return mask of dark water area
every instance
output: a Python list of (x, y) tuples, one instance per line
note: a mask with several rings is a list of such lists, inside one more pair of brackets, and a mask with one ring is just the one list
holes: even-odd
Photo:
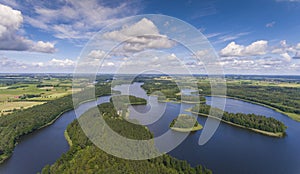
[[(300, 123), (293, 120), (284, 115), (273, 110), (262, 106), (234, 99), (227, 99), (225, 110), (229, 112), (253, 113), (275, 118), (285, 123), (288, 127), (287, 132), (287, 136), (283, 138), (278, 138), (270, 137), (222, 123), (221, 123), (213, 136), (205, 145), (199, 146), (198, 140), (203, 130), (192, 133), (178, 146), (167, 154), (179, 159), (188, 161), (193, 166), (200, 164), (210, 169), (215, 173), (220, 174), (261, 174), (300, 174)], [(12, 157), (4, 163), (0, 165), (0, 173), (9, 174), (30, 174), (39, 172), (46, 164), (52, 164), (64, 153), (68, 151), (69, 147), (64, 136), (64, 132), (68, 124), (72, 122), (76, 117), (74, 110), (63, 114), (54, 124), (33, 133), (22, 138), (16, 147)], [(149, 101), (147, 106), (135, 106), (130, 108), (131, 112), (129, 118), (139, 119), (142, 124), (146, 125), (156, 138), (169, 130), (169, 123), (181, 113), (189, 114), (185, 109), (191, 108), (194, 104), (176, 103), (159, 103), (154, 96), (148, 97), (145, 92), (141, 88), (139, 83), (131, 84), (129, 92), (125, 89), (129, 86), (117, 87), (124, 94), (134, 94), (139, 97), (145, 98)], [(95, 102), (88, 102), (77, 108), (78, 113), (82, 113), (97, 104)], [(107, 97), (100, 97), (97, 102), (98, 104), (109, 101), (109, 96)], [(198, 117), (199, 124), (205, 125), (206, 117)], [(214, 97), (214, 102), (222, 102), (222, 98)], [(211, 104), (212, 97), (206, 97), (207, 104)], [(174, 132), (174, 137), (179, 132)]]
[[(270, 137), (222, 123), (220, 125), (211, 140), (206, 144), (202, 146), (198, 146), (198, 139), (202, 131), (190, 134), (187, 139), (169, 154), (177, 158), (187, 160), (192, 165), (202, 164), (208, 168), (212, 169), (214, 173), (221, 174), (243, 173), (256, 174), (280, 174), (284, 173), (295, 174), (300, 174), (300, 137), (300, 123), (293, 120), (284, 115), (273, 110), (259, 105), (253, 104), (238, 100), (232, 99), (227, 99), (225, 110), (229, 112), (252, 113), (273, 117), (285, 123), (288, 127), (287, 132), (287, 136), (283, 138), (278, 138)], [(201, 124), (205, 124), (206, 117), (199, 117), (198, 120)], [(207, 104), (210, 104), (212, 97), (207, 97)], [(214, 101), (223, 100), (220, 98), (215, 98)]]
[[(14, 150), (13, 154), (10, 158), (0, 165), (0, 174), (34, 174), (41, 171), (44, 166), (48, 164), (53, 164), (61, 155), (69, 150), (69, 146), (64, 136), (64, 132), (69, 124), (76, 118), (75, 111), (73, 110), (64, 113), (51, 125), (34, 132), (21, 138), (18, 143)], [(91, 101), (83, 104), (79, 106), (76, 110), (78, 113), (82, 113), (95, 106), (95, 101)], [(109, 96), (98, 98), (97, 102), (98, 104), (109, 101)]]

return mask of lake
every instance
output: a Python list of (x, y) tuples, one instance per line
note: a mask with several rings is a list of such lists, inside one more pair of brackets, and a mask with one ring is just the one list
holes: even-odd
[[(201, 131), (190, 134), (185, 141), (168, 154), (179, 159), (186, 160), (193, 166), (201, 164), (218, 174), (247, 173), (265, 173), (280, 174), (284, 173), (293, 174), (300, 174), (300, 137), (300, 123), (293, 120), (284, 115), (273, 110), (262, 106), (234, 99), (227, 99), (225, 110), (229, 112), (253, 113), (275, 118), (285, 123), (288, 127), (287, 132), (287, 136), (283, 138), (278, 138), (270, 137), (225, 124), (221, 123), (211, 140), (203, 146), (198, 146), (198, 141)], [(0, 165), (0, 173), (6, 173), (11, 174), (20, 173), (27, 174), (35, 173), (41, 170), (44, 165), (54, 163), (59, 157), (69, 149), (68, 145), (63, 134), (68, 124), (72, 122), (76, 117), (74, 111), (70, 111), (63, 114), (54, 124), (33, 133), (22, 138), (16, 147), (12, 157), (4, 163)], [(149, 103), (147, 106), (135, 106), (130, 108), (130, 118), (140, 119), (143, 125), (147, 125), (150, 130), (155, 136), (159, 136), (168, 130), (170, 122), (181, 113), (188, 113), (184, 110), (193, 106), (193, 104), (159, 103), (154, 96), (148, 97), (145, 92), (140, 87), (141, 83), (135, 83), (130, 86), (130, 94), (135, 94), (139, 97), (146, 98)], [(95, 102), (86, 102), (76, 109), (82, 113), (91, 107), (95, 106)], [(126, 85), (121, 85), (116, 87), (124, 94), (128, 94)], [(98, 105), (109, 100), (109, 96), (101, 97), (97, 100)], [(205, 125), (206, 117), (198, 117), (198, 122)], [(221, 98), (215, 97), (214, 102), (221, 102)], [(208, 105), (213, 97), (206, 97)], [(149, 116), (154, 114), (159, 115), (149, 119)], [(151, 114), (146, 112), (150, 110)]]

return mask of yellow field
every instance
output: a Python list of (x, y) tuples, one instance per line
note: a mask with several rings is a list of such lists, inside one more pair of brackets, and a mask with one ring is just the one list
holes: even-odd
[(13, 110), (25, 109), (28, 108), (45, 103), (46, 102), (35, 102), (27, 101), (23, 101), (21, 102), (8, 102), (0, 103), (0, 113), (1, 115), (5, 115), (11, 113), (12, 113)]

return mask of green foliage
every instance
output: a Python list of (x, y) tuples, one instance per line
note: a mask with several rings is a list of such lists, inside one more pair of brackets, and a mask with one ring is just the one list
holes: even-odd
[[(252, 128), (275, 133), (281, 133), (285, 132), (286, 128), (287, 128), (282, 122), (275, 119), (271, 117), (268, 117), (260, 115), (250, 114), (236, 113), (232, 113), (224, 112), (223, 115), (222, 119), (229, 122), (237, 124), (243, 126), (247, 128)], [(205, 104), (200, 104), (202, 105), (197, 105), (192, 108), (192, 111), (195, 112), (202, 114), (208, 115), (211, 108), (210, 106)], [(221, 110), (216, 108), (212, 108), (212, 112), (217, 113), (222, 113), (222, 111)]]
[[(258, 84), (256, 85), (245, 83), (227, 83), (227, 96), (234, 97), (264, 104), (278, 109), (284, 112), (291, 113), (300, 114), (300, 88), (291, 87), (269, 86), (263, 86)], [(199, 82), (199, 88), (203, 93), (207, 95), (211, 95), (210, 85), (207, 81), (207, 83)]]
[(19, 98), (23, 100), (28, 98), (28, 99), (37, 97), (41, 97), (41, 94), (24, 94)]
[(20, 85), (16, 86), (11, 86), (6, 89), (16, 89), (21, 88), (28, 87), (28, 85)]
[(112, 102), (115, 106), (116, 107), (119, 109), (127, 108), (129, 104), (130, 105), (145, 105), (147, 104), (147, 100), (133, 96), (129, 95), (116, 95), (118, 96), (113, 96), (110, 98), (110, 102)]
[(179, 117), (175, 119), (171, 122), (170, 127), (183, 128), (188, 128), (197, 127), (199, 124), (195, 117), (191, 116), (192, 115), (181, 114), (178, 116)]
[[(13, 150), (18, 139), (22, 136), (30, 133), (46, 125), (57, 118), (62, 112), (73, 109), (73, 103), (71, 95), (64, 97), (55, 100), (49, 101), (45, 104), (39, 105), (23, 110), (16, 111), (11, 114), (1, 117), (0, 118), (0, 137), (1, 135), (0, 144), (0, 156), (0, 162), (2, 162), (6, 156), (10, 156)], [(110, 89), (107, 84), (96, 88), (96, 95), (99, 96), (106, 95), (110, 93)]]
[(180, 94), (179, 97), (176, 94), (180, 92), (180, 90), (175, 82), (170, 80), (146, 80), (142, 86), (142, 88), (148, 93), (146, 94), (151, 94), (155, 92), (162, 92), (165, 96), (166, 98), (173, 99), (180, 99)]
[[(51, 166), (47, 166), (42, 170), (42, 174), (51, 174), (64, 173), (69, 174), (73, 173), (86, 174), (86, 173), (91, 174), (97, 173), (120, 174), (134, 173), (141, 174), (147, 173), (174, 174), (209, 174), (211, 171), (201, 166), (193, 168), (185, 161), (178, 160), (167, 155), (165, 155), (153, 159), (137, 161), (123, 159), (110, 155), (98, 148), (88, 139), (79, 125), (78, 121), (75, 121), (69, 125), (67, 129), (68, 134), (72, 141), (72, 145), (69, 151), (65, 154), (52, 165)], [(99, 108), (105, 120), (110, 127), (121, 135), (134, 139), (147, 139), (152, 138), (153, 135), (143, 126), (130, 123), (123, 119), (115, 119), (117, 114), (113, 107), (112, 102), (99, 105)], [(88, 112), (80, 117), (81, 120)]]

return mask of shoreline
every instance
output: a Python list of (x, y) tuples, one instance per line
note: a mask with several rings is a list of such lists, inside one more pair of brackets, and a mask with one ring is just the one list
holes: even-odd
[(208, 117), (215, 119), (220, 120), (220, 121), (230, 125), (244, 129), (246, 129), (252, 131), (256, 133), (258, 133), (269, 136), (279, 138), (281, 138), (285, 136), (285, 133), (279, 132), (281, 133), (275, 133), (261, 130), (253, 128), (248, 128), (244, 126), (234, 123), (221, 119), (220, 118), (209, 115), (196, 112), (192, 111), (190, 110), (192, 109), (189, 109), (185, 110), (191, 113), (199, 115), (199, 116)]
[(71, 146), (72, 148), (73, 143), (68, 133), (67, 128), (64, 132), (64, 136), (70, 148)]
[[(14, 145), (14, 149), (12, 151), (9, 155), (0, 155), (1, 158), (1, 156), (3, 157), (0, 161), (0, 165), (10, 158), (13, 155), (15, 147), (16, 147), (19, 142), (20, 138), (24, 136), (28, 135), (36, 131), (38, 131), (49, 126), (50, 126), (58, 120), (61, 116), (62, 115), (67, 112), (73, 110), (74, 110), (80, 106), (80, 105), (91, 101), (95, 101), (95, 99), (90, 99), (83, 101), (77, 104), (75, 107), (67, 109), (63, 111), (59, 114), (52, 120), (44, 125), (43, 125), (40, 127), (17, 138), (15, 143)], [(96, 98), (102, 97), (105, 96), (110, 96), (108, 95), (98, 95), (100, 96), (96, 96)]]
[(272, 106), (262, 103), (258, 102), (245, 99), (244, 99), (237, 97), (230, 96), (214, 95), (207, 95), (205, 96), (212, 97), (219, 97), (233, 99), (239, 100), (247, 102), (254, 104), (255, 104), (269, 108), (284, 115), (285, 115), (290, 118), (294, 120), (295, 121), (300, 122), (300, 115), (296, 114), (297, 113), (292, 113), (286, 112)]
[(170, 127), (170, 129), (174, 131), (186, 133), (191, 132), (195, 132), (199, 130), (202, 130), (203, 128), (203, 126), (199, 124), (197, 127), (189, 128), (184, 128)]

